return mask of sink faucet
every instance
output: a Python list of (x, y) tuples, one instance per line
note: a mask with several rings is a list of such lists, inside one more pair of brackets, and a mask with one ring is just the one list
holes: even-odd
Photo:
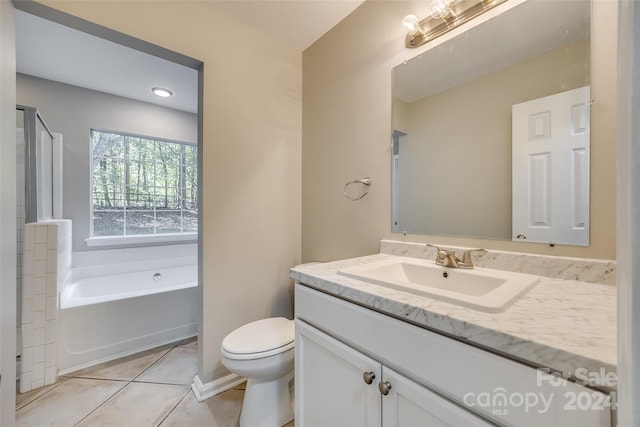
[(427, 246), (436, 248), (437, 252), (435, 262), (438, 265), (446, 267), (455, 268), (470, 269), (474, 268), (471, 256), (471, 252), (479, 252), (482, 254), (488, 252), (484, 249), (475, 249), (465, 250), (461, 258), (456, 255), (454, 251), (449, 251), (432, 244), (427, 244)]

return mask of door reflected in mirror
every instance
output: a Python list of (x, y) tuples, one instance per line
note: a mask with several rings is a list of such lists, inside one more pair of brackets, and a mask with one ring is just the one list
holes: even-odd
[[(538, 241), (548, 243), (588, 245), (588, 182), (589, 178), (588, 97), (582, 105), (587, 113), (578, 116), (587, 132), (579, 167), (581, 198), (578, 202), (586, 216), (577, 213), (567, 204), (573, 196), (551, 198), (553, 185), (561, 179), (543, 171), (546, 166), (539, 161), (546, 148), (531, 148), (526, 162), (512, 162), (513, 106), (590, 85), (590, 2), (585, 0), (554, 2), (529, 0), (501, 14), (393, 69), (392, 231), (416, 234), (457, 236), (506, 240)], [(559, 210), (568, 212), (572, 217), (568, 224), (581, 224), (583, 236), (580, 241), (569, 241), (553, 230), (538, 234), (541, 229), (550, 229), (551, 213)], [(513, 187), (514, 176), (534, 177), (522, 189)], [(524, 213), (526, 227), (516, 226), (512, 216), (515, 211)], [(547, 224), (540, 221), (540, 214), (549, 211)], [(570, 117), (564, 125), (568, 130), (574, 127)], [(527, 197), (520, 197), (522, 191), (527, 191)]]

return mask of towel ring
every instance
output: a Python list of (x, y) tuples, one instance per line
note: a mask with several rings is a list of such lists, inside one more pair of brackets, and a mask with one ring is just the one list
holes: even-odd
[(366, 177), (366, 178), (357, 179), (352, 181), (347, 182), (344, 187), (343, 194), (348, 200), (353, 201), (357, 201), (361, 199), (367, 195), (368, 193), (368, 189), (362, 194), (358, 197), (353, 197), (348, 195), (347, 192), (347, 188), (352, 184), (360, 184), (364, 185), (368, 187), (371, 185), (372, 181), (370, 177)]

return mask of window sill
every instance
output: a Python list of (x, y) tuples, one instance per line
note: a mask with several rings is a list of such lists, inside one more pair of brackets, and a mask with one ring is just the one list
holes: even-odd
[(177, 243), (175, 242), (185, 243), (198, 242), (198, 237), (197, 233), (181, 233), (179, 234), (147, 235), (117, 236), (102, 236), (85, 239), (85, 243), (90, 247), (120, 246), (129, 245), (136, 245), (145, 244), (154, 245), (166, 243)]

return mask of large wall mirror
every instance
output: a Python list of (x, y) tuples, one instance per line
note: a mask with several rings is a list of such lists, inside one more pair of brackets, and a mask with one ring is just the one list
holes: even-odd
[[(393, 86), (392, 231), (416, 234), (440, 235), (581, 245), (588, 245), (589, 153), (590, 15), (591, 5), (588, 0), (564, 1), (560, 2), (529, 0), (512, 8), (394, 68), (392, 72)], [(552, 155), (550, 145), (533, 145), (551, 135), (565, 133), (569, 146), (566, 156)], [(567, 98), (567, 114), (555, 112), (556, 98)], [(563, 211), (567, 220), (558, 220), (554, 214)], [(518, 134), (524, 139), (522, 150), (518, 144)], [(524, 216), (526, 224), (520, 225), (518, 216)], [(557, 226), (562, 221), (564, 229), (558, 233)], [(551, 166), (560, 166), (557, 174)], [(517, 118), (517, 114), (524, 114), (524, 119)], [(515, 156), (525, 156), (522, 162)]]

